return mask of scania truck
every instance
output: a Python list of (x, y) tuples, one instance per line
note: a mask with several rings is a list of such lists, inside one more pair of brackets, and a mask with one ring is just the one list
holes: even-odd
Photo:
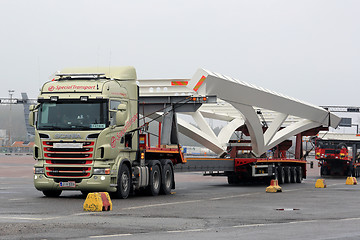
[(199, 105), (198, 99), (184, 97), (175, 99), (166, 112), (166, 117), (162, 120), (163, 128), (158, 136), (165, 135), (156, 147), (149, 147), (148, 141), (150, 137), (142, 131), (147, 124), (139, 128), (139, 104), (148, 109), (169, 104), (169, 99), (158, 99), (147, 104), (147, 99), (139, 100), (139, 92), (136, 80), (136, 70), (132, 67), (112, 67), (110, 68), (80, 68), (66, 69), (56, 74), (52, 81), (47, 82), (42, 86), (37, 105), (30, 105), (29, 123), (35, 127), (35, 143), (33, 152), (36, 163), (34, 167), (34, 184), (36, 189), (42, 191), (45, 196), (52, 197), (59, 196), (63, 190), (79, 190), (84, 194), (95, 191), (106, 191), (118, 198), (127, 198), (130, 193), (137, 191), (147, 191), (150, 195), (169, 194), (175, 186), (174, 177), (174, 165), (185, 162), (177, 140), (177, 132), (173, 131), (175, 122), (171, 107), (177, 103), (183, 106), (190, 102), (192, 106)]
[[(218, 75), (206, 78), (202, 75), (194, 75), (195, 85), (188, 94), (162, 94), (158, 91), (154, 94), (152, 84), (148, 94), (139, 95), (139, 88), (137, 84), (136, 72), (133, 67), (108, 67), (106, 68), (87, 68), (65, 69), (55, 75), (54, 79), (44, 84), (38, 99), (38, 104), (30, 106), (29, 122), (35, 129), (34, 157), (37, 161), (34, 167), (34, 187), (50, 197), (59, 196), (63, 190), (78, 190), (85, 194), (96, 191), (105, 191), (118, 198), (126, 198), (132, 193), (144, 191), (151, 195), (168, 194), (175, 188), (174, 171), (204, 171), (206, 176), (227, 176), (229, 184), (234, 184), (256, 180), (267, 180), (277, 178), (280, 184), (287, 183), (300, 183), (306, 176), (306, 161), (303, 155), (302, 144), (302, 136), (314, 136), (321, 130), (328, 130), (328, 126), (319, 122), (304, 121), (290, 129), (291, 134), (296, 126), (301, 128), (303, 132), (296, 134), (295, 158), (288, 158), (286, 153), (293, 141), (284, 139), (271, 149), (271, 155), (263, 154), (256, 158), (252, 153), (252, 143), (250, 139), (243, 138), (230, 141), (226, 150), (216, 158), (210, 157), (184, 158), (178, 138), (179, 127), (177, 123), (176, 113), (195, 113), (203, 103), (215, 103), (219, 97), (211, 94), (218, 94), (219, 89), (216, 84), (220, 79)], [(310, 111), (334, 118), (331, 126), (336, 127), (340, 119), (311, 106)], [(248, 122), (233, 130), (242, 132), (238, 136), (251, 136), (247, 125), (252, 123)], [(263, 132), (274, 135), (281, 130), (281, 126), (269, 128), (260, 125)], [(149, 131), (150, 120), (159, 122), (158, 134)], [(269, 95), (269, 92), (260, 93), (256, 88), (256, 104), (262, 104), (257, 100)], [(218, 91), (201, 92), (204, 81), (209, 81), (205, 85)], [(157, 135), (157, 145), (150, 144), (151, 136)], [(186, 85), (188, 81), (176, 82), (170, 86)], [(288, 102), (293, 104), (293, 100), (283, 98), (284, 106)], [(259, 117), (250, 114), (254, 121)], [(203, 138), (197, 136), (197, 141), (201, 142)], [(254, 96), (249, 96), (242, 101), (248, 100)], [(305, 123), (314, 128), (306, 128)], [(249, 90), (247, 86), (243, 94)], [(217, 81), (211, 82), (212, 77)]]

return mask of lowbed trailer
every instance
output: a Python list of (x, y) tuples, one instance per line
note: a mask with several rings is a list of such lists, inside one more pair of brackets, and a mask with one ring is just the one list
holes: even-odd
[[(302, 145), (302, 137), (315, 134), (324, 127), (319, 127), (297, 134), (295, 142), (295, 156), (299, 159), (294, 159), (286, 158), (286, 153), (292, 145), (292, 140), (285, 140), (273, 148), (267, 157), (265, 153), (259, 157), (255, 157), (252, 152), (251, 140), (237, 139), (239, 140), (230, 140), (227, 146), (227, 154), (220, 158), (186, 158), (186, 163), (177, 165), (175, 170), (182, 171), (205, 171), (204, 175), (217, 176), (226, 176), (229, 184), (234, 184), (252, 181), (268, 181), (272, 179), (278, 179), (280, 184), (287, 183), (301, 183), (303, 178), (306, 178), (306, 160), (304, 160)], [(238, 136), (250, 136), (247, 128), (245, 125), (238, 128)], [(264, 127), (264, 133), (268, 129)]]
[(262, 180), (263, 181), (267, 181), (271, 179), (278, 179), (280, 184), (285, 183), (301, 183), (302, 179), (306, 177), (306, 160), (284, 159), (240, 158), (186, 158), (186, 163), (182, 164), (176, 165), (175, 170), (181, 172), (196, 172), (203, 171), (204, 175), (213, 176), (226, 176), (229, 184), (235, 184), (243, 182)]
[[(287, 183), (301, 183), (303, 179), (307, 177), (307, 162), (303, 154), (302, 143), (303, 136), (311, 136), (315, 135), (321, 130), (327, 129), (323, 127), (318, 127), (303, 132), (296, 135), (295, 142), (295, 158), (287, 158), (287, 152), (292, 145), (292, 140), (286, 140), (275, 146), (270, 152), (269, 156), (263, 155), (257, 158), (253, 156), (252, 149), (251, 140), (238, 139), (229, 141), (227, 149), (227, 154), (220, 158), (185, 158), (187, 163), (177, 165), (175, 168), (176, 171), (204, 171), (204, 175), (215, 176), (226, 176), (229, 184), (234, 184), (255, 181), (261, 181), (266, 182), (272, 179), (278, 179), (280, 184)], [(238, 128), (238, 136), (249, 136), (249, 132), (246, 126), (244, 125)], [(268, 127), (263, 127), (263, 131), (266, 133)]]

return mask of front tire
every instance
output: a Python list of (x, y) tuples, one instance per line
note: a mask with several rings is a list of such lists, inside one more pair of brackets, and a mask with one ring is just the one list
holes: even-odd
[(44, 190), (43, 193), (46, 197), (50, 197), (52, 198), (59, 197), (61, 195), (62, 191), (63, 190)]
[(114, 194), (114, 195), (116, 198), (125, 199), (129, 197), (131, 186), (131, 180), (130, 171), (127, 165), (123, 163), (119, 171), (117, 185), (117, 190)]
[(87, 197), (88, 193), (91, 193), (88, 191), (81, 191), (82, 195), (85, 197)]

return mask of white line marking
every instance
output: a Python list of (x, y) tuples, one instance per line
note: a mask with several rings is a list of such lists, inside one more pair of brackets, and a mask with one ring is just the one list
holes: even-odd
[(193, 232), (197, 232), (211, 230), (213, 229), (190, 229), (188, 230), (180, 230), (166, 231), (169, 233), (178, 233)]
[(199, 202), (210, 201), (227, 199), (241, 197), (254, 195), (258, 194), (262, 194), (259, 192), (255, 192), (257, 193), (251, 193), (236, 195), (229, 196), (223, 197), (211, 198), (205, 199), (193, 200), (178, 202), (163, 203), (146, 205), (138, 206), (134, 207), (122, 208), (122, 210), (130, 210), (146, 208), (153, 207), (157, 207), (171, 205), (185, 204)]
[[(360, 218), (347, 218), (343, 219), (337, 219), (340, 221), (347, 221), (360, 220)], [(336, 220), (335, 219), (335, 221), (336, 221)]]
[(133, 234), (114, 234), (112, 235), (105, 235), (93, 236), (89, 236), (89, 238), (102, 238), (115, 237), (130, 236)]
[(288, 222), (281, 223), (277, 223), (259, 224), (253, 224), (243, 225), (233, 226), (233, 228), (239, 228), (256, 227), (266, 226), (279, 225), (297, 224), (306, 223), (324, 222), (331, 221), (329, 222), (344, 221), (349, 221), (360, 220), (360, 218), (345, 218), (343, 219), (336, 219), (328, 220), (324, 219), (312, 220), (304, 220)]
[(17, 217), (3, 216), (5, 217), (0, 216), (1, 219), (7, 219), (22, 220), (27, 220), (38, 221), (49, 220), (61, 218), (62, 217), (55, 217), (45, 218), (41, 218), (25, 217)]
[(167, 203), (155, 204), (147, 205), (132, 207), (126, 208), (122, 208), (122, 210), (130, 210), (146, 208), (151, 207), (155, 207), (171, 205), (181, 204), (192, 203), (206, 201), (204, 200), (188, 200), (190, 201), (176, 202)]
[(269, 225), (273, 225), (271, 224), (250, 224), (246, 225), (242, 225), (232, 226), (234, 228), (240, 228), (253, 227), (257, 227)]

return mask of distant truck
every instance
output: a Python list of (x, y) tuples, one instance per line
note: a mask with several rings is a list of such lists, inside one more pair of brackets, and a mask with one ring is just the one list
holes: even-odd
[(349, 176), (353, 173), (352, 159), (349, 155), (348, 148), (345, 143), (340, 143), (328, 140), (315, 139), (315, 146), (316, 144), (315, 153), (315, 158), (319, 161), (320, 171), (321, 175), (323, 176), (330, 175)]
[[(103, 191), (110, 192), (114, 198), (127, 198), (132, 191), (146, 191), (151, 195), (168, 194), (175, 188), (174, 171), (174, 164), (186, 163), (172, 127), (173, 121), (163, 121), (163, 134), (167, 142), (151, 148), (147, 142), (150, 138), (139, 127), (139, 91), (136, 82), (136, 70), (132, 67), (113, 67), (111, 68), (89, 68), (69, 69), (59, 72), (52, 81), (47, 82), (42, 86), (37, 105), (30, 106), (29, 123), (35, 127), (35, 143), (33, 151), (34, 157), (37, 161), (34, 167), (34, 184), (36, 189), (42, 191), (45, 196), (56, 197), (60, 195), (63, 190), (79, 190), (84, 194), (95, 191)], [(186, 103), (199, 104), (198, 98), (187, 98)], [(142, 104), (150, 107), (152, 103), (147, 104), (143, 98)], [(169, 103), (167, 97), (162, 104)], [(186, 104), (176, 99), (176, 103)]]

